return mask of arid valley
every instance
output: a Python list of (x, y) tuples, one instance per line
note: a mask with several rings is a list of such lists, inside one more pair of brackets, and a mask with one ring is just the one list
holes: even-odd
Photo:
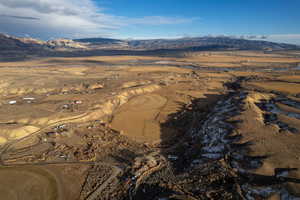
[(63, 50), (63, 56), (40, 56), (31, 58), (3, 60), (0, 65), (0, 199), (12, 200), (23, 199), (52, 200), (141, 199), (147, 200), (161, 199), (300, 199), (300, 192), (300, 145), (300, 50), (230, 50), (183, 50), (179, 52), (161, 55), (140, 50), (134, 53), (115, 53), (111, 55), (82, 55), (70, 56)]

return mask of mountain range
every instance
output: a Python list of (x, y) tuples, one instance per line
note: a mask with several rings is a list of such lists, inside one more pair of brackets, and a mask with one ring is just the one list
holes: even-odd
[(298, 45), (271, 42), (260, 40), (249, 40), (245, 39), (221, 36), (217, 37), (199, 37), (189, 38), (167, 39), (134, 40), (123, 40), (107, 38), (86, 38), (70, 40), (72, 39), (60, 39), (45, 41), (32, 38), (23, 38), (11, 36), (4, 34), (0, 34), (0, 56), (3, 57), (7, 56), (8, 57), (35, 55), (39, 55), (47, 56), (54, 52), (74, 52), (91, 51), (95, 52), (108, 51), (130, 51), (134, 52), (139, 51), (159, 51), (163, 50), (178, 51), (182, 50), (187, 51), (216, 50), (268, 50), (272, 51), (277, 50), (296, 50), (300, 49)]

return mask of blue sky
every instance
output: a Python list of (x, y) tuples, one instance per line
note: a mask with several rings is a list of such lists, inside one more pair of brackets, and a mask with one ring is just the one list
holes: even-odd
[(0, 21), (0, 32), (16, 35), (24, 35), (47, 39), (54, 37), (67, 37), (71, 38), (86, 37), (93, 37), (98, 36), (120, 38), (172, 38), (188, 36), (219, 35), (232, 35), (236, 36), (263, 35), (268, 36), (268, 40), (281, 42), (300, 43), (300, 0), (42, 0), (38, 1), (34, 0), (0, 0)]
[(154, 15), (155, 16), (176, 17), (188, 19), (186, 23), (165, 25), (141, 26), (133, 25), (120, 30), (120, 36), (127, 37), (165, 37), (188, 36), (209, 35), (207, 34), (218, 35), (224, 34), (228, 35), (294, 35), (300, 33), (300, 0), (208, 0), (204, 1), (198, 0), (151, 0), (147, 1), (135, 0), (108, 0), (106, 1), (98, 1), (99, 5), (107, 8), (106, 12), (113, 14), (115, 13), (126, 16), (135, 18)]

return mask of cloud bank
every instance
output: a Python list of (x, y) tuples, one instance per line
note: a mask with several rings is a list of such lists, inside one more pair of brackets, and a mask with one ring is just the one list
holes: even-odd
[(273, 35), (268, 35), (264, 40), (275, 42), (284, 43), (288, 43), (293, 44), (300, 45), (300, 34), (271, 34)]
[(122, 16), (107, 14), (91, 0), (0, 0), (0, 32), (21, 36), (24, 35), (46, 39), (54, 37), (67, 37), (71, 38), (103, 36), (111, 36), (117, 32), (120, 28), (132, 25), (149, 25), (153, 26), (158, 25), (164, 25), (188, 23), (198, 19), (195, 18), (191, 19), (179, 17), (149, 16), (138, 18), (130, 18)]

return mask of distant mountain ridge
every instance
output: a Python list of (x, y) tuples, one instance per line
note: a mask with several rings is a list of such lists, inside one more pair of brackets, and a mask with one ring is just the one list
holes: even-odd
[(16, 37), (0, 33), (0, 54), (8, 54), (12, 52), (16, 52), (20, 53), (21, 52), (25, 54), (27, 53), (30, 54), (37, 52), (41, 53), (47, 51), (51, 51), (59, 49), (84, 49), (88, 48), (84, 44), (68, 39), (58, 39), (46, 41), (36, 39), (27, 37), (27, 38)]
[(116, 54), (136, 54), (142, 51), (154, 51), (159, 55), (160, 50), (169, 51), (182, 51), (229, 50), (300, 50), (299, 46), (291, 44), (278, 43), (259, 40), (250, 40), (238, 38), (226, 37), (199, 37), (189, 38), (167, 39), (134, 40), (125, 40), (106, 38), (97, 38), (67, 39), (57, 39), (48, 41), (44, 41), (32, 38), (20, 38), (4, 34), (0, 34), (0, 55), (2, 58), (6, 56), (8, 57), (12, 57), (20, 55), (26, 56), (35, 55), (39, 56), (64, 55), (63, 52), (69, 52), (68, 56), (73, 52), (81, 52), (81, 54), (87, 54), (83, 52), (89, 52), (89, 54), (95, 53), (95, 55), (109, 54), (109, 52)]
[(188, 48), (206, 47), (212, 46), (230, 49), (245, 50), (275, 50), (296, 49), (300, 48), (297, 45), (271, 42), (260, 40), (249, 40), (236, 38), (226, 37), (197, 37), (193, 38), (169, 39), (171, 40), (165, 39), (141, 40), (135, 40), (129, 41), (129, 45), (135, 48), (154, 49), (167, 49)]
[(90, 45), (119, 45), (124, 47), (126, 46), (131, 49), (155, 50), (160, 49), (181, 49), (185, 48), (196, 49), (202, 49), (206, 47), (213, 47), (226, 49), (249, 50), (280, 50), (295, 49), (299, 49), (299, 46), (291, 44), (279, 43), (272, 42), (261, 40), (249, 40), (240, 38), (226, 37), (225, 36), (213, 37), (206, 36), (206, 37), (181, 38), (175, 39), (160, 39), (138, 40), (124, 40), (105, 38), (91, 38), (75, 39), (74, 41), (83, 43), (87, 43)]
[(81, 39), (72, 39), (77, 42), (86, 43), (101, 44), (101, 45), (108, 44), (117, 44), (121, 42), (124, 42), (124, 40), (115, 39), (107, 38), (85, 38)]
[(24, 50), (31, 50), (36, 49), (41, 47), (43, 46), (36, 41), (37, 40), (31, 39), (30, 40), (30, 41), (23, 38), (19, 38), (11, 36), (4, 34), (0, 34), (0, 51), (5, 51)]

